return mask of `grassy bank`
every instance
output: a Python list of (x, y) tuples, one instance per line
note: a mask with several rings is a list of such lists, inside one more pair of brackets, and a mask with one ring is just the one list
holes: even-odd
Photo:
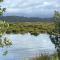
[(38, 57), (34, 57), (31, 59), (29, 60), (59, 60), (58, 57), (58, 55), (56, 54), (51, 55), (47, 56), (49, 55), (42, 55)]
[(3, 32), (1, 33), (6, 32), (7, 34), (12, 33), (16, 33), (14, 34), (19, 33), (27, 33), (28, 32), (32, 34), (36, 35), (40, 33), (49, 33), (54, 32), (55, 26), (53, 22), (52, 23), (44, 22), (23, 22), (19, 23), (21, 22), (17, 23), (10, 23), (4, 22), (6, 23), (0, 23), (0, 33)]

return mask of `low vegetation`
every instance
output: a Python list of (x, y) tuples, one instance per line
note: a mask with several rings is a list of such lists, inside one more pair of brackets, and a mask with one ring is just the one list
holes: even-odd
[(42, 54), (41, 56), (32, 58), (31, 60), (59, 60), (57, 54), (50, 55), (48, 56), (49, 55), (44, 55)]
[(55, 27), (54, 23), (42, 22), (27, 22), (15, 23), (10, 23), (4, 22), (0, 22), (0, 33), (4, 33), (4, 32), (8, 34), (12, 33), (16, 34), (17, 33), (23, 33), (21, 34), (25, 33), (29, 33), (28, 32), (32, 34), (37, 35), (40, 33), (49, 33), (54, 32)]
[(0, 47), (9, 46), (13, 45), (12, 44), (12, 41), (6, 38), (6, 36), (3, 40), (0, 36)]

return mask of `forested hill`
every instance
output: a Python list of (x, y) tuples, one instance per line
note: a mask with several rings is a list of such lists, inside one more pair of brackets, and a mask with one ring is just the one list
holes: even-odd
[(0, 20), (4, 20), (8, 22), (52, 22), (54, 20), (51, 18), (37, 18), (31, 17), (27, 18), (29, 17), (25, 17), (13, 16), (0, 16)]

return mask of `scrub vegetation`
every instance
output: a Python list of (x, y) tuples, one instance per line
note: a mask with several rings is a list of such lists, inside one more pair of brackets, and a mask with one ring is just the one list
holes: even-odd
[(46, 33), (54, 32), (55, 26), (55, 24), (54, 23), (42, 22), (27, 22), (15, 23), (10, 23), (4, 22), (0, 22), (0, 33), (4, 33), (4, 32), (8, 34), (12, 33), (16, 34), (17, 33), (23, 33), (21, 34), (25, 33), (29, 33), (28, 32), (35, 35), (35, 34)]
[(45, 55), (41, 54), (38, 58), (37, 56), (29, 60), (59, 60), (58, 57), (58, 55), (56, 54), (49, 55)]

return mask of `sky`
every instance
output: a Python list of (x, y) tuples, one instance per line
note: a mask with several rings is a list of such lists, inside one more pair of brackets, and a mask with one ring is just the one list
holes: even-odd
[(6, 8), (6, 13), (5, 11), (4, 15), (9, 15), (20, 16), (33, 17), (52, 17), (53, 15), (55, 10), (60, 11), (60, 0), (4, 0), (1, 4), (0, 2), (0, 6)]

